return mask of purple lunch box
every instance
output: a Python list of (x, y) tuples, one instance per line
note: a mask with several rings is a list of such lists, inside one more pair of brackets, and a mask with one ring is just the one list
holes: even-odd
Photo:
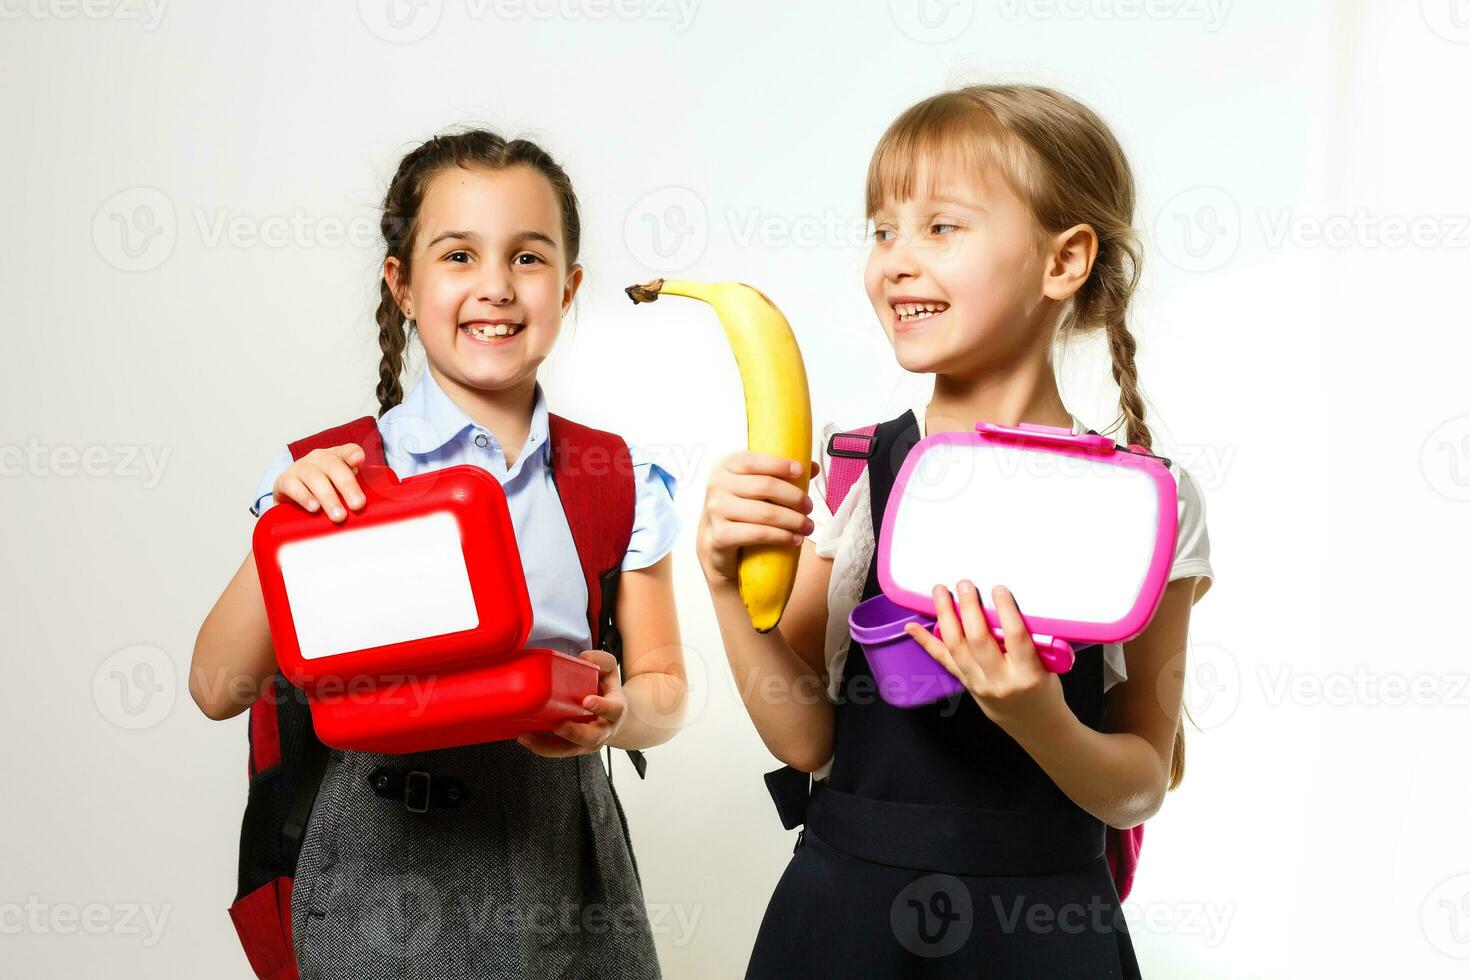
[(884, 701), (898, 707), (913, 707), (937, 701), (963, 691), (963, 685), (905, 632), (905, 624), (913, 622), (938, 635), (934, 618), (899, 605), (881, 593), (855, 606), (848, 618), (852, 639), (862, 644), (880, 695)]

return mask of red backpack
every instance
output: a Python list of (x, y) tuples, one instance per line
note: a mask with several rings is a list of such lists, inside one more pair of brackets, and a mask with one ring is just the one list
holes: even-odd
[[(293, 879), (304, 834), (330, 752), (315, 736), (305, 695), (277, 671), (271, 687), (249, 710), (249, 793), (241, 831), (237, 894), (229, 912), (253, 971), (261, 980), (299, 980), (291, 930), (291, 898)], [(633, 529), (635, 494), (629, 449), (618, 435), (587, 427), (552, 414), (549, 419), (553, 479), (567, 519), (587, 585), (589, 629), (598, 647), (621, 659), (621, 639), (614, 622), (619, 572)], [(365, 450), (364, 465), (387, 465), (375, 417), (365, 416), (289, 444), (295, 460), (315, 449), (355, 443)], [(641, 779), (647, 764), (641, 752), (628, 752)]]
[[(873, 436), (877, 429), (877, 424), (833, 434), (828, 443), (825, 501), (830, 512), (835, 514), (849, 491), (864, 471), (875, 446)], [(1120, 901), (1126, 898), (1131, 890), (1143, 838), (1143, 824), (1123, 830), (1109, 827), (1106, 834), (1106, 856)], [(837, 440), (846, 438), (846, 443), (840, 446)]]

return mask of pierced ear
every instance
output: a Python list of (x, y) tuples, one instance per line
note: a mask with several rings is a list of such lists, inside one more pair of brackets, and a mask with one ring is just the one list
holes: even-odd
[(1064, 300), (1076, 293), (1087, 279), (1096, 258), (1098, 247), (1098, 239), (1095, 231), (1089, 224), (1078, 224), (1060, 233), (1051, 239), (1043, 292), (1051, 299)]

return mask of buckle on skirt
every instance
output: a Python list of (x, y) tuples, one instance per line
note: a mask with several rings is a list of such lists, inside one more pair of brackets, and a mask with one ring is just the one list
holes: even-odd
[(441, 774), (437, 775), (421, 770), (400, 771), (378, 766), (369, 776), (369, 784), (378, 797), (400, 801), (409, 812), (425, 813), (434, 808), (454, 808), (463, 804), (470, 796), (469, 787), (458, 778)]

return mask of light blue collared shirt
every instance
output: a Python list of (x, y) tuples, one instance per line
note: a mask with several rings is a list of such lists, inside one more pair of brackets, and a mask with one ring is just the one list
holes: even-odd
[[(509, 469), (496, 435), (472, 421), (446, 394), (427, 369), (401, 402), (377, 420), (388, 464), (401, 479), (458, 464), (478, 465), (496, 477), (505, 491), (532, 602), (534, 621), (528, 645), (547, 647), (576, 655), (591, 645), (586, 615), (587, 591), (575, 545), (551, 473), (549, 449), (549, 413), (541, 386), (537, 383), (528, 440)], [(636, 493), (634, 528), (621, 569), (625, 571), (651, 566), (669, 552), (681, 528), (672, 500), (676, 485), (675, 477), (630, 445)], [(289, 449), (276, 456), (264, 470), (251, 510), (258, 515), (271, 507), (274, 482), (293, 462)]]

